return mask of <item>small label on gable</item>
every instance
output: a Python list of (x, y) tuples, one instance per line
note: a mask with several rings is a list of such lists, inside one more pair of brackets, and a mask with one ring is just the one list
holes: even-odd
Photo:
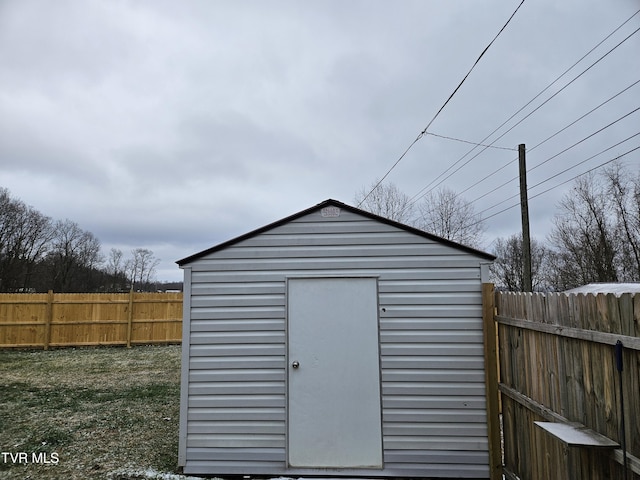
[(326, 207), (321, 209), (321, 216), (324, 217), (339, 217), (340, 215), (340, 207), (331, 206), (330, 207)]

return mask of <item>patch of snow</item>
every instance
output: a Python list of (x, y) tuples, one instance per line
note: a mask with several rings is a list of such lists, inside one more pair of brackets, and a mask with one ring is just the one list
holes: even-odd
[[(182, 474), (166, 473), (160, 472), (152, 468), (148, 468), (143, 470), (139, 469), (121, 469), (110, 473), (108, 477), (111, 480), (224, 480), (216, 477), (212, 478), (208, 478), (180, 475)], [(304, 477), (273, 477), (268, 480), (308, 480)], [(251, 479), (251, 476), (245, 476), (244, 479)], [(326, 478), (324, 479), (317, 479), (320, 480), (334, 480), (332, 479)]]
[(151, 468), (143, 470), (125, 469), (115, 471), (110, 473), (109, 478), (116, 480), (124, 480), (129, 478), (133, 480), (207, 480), (201, 477), (187, 476), (179, 474), (169, 473), (163, 473)]

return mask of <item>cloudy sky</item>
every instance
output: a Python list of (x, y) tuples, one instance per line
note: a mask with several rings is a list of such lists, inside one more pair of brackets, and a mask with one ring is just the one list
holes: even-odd
[[(152, 249), (161, 261), (158, 280), (182, 279), (176, 260), (331, 198), (352, 204), (356, 193), (384, 175), (426, 126), (521, 0), (371, 0), (363, 1), (81, 0), (0, 0), (0, 187), (54, 219), (71, 219), (100, 238), (105, 254), (114, 246), (126, 252), (138, 247)], [(499, 186), (517, 176), (517, 144), (526, 143), (529, 177), (530, 197), (640, 145), (640, 135), (587, 160), (639, 132), (640, 88), (640, 44), (638, 0), (527, 0), (430, 128), (429, 133), (508, 148), (470, 151), (471, 145), (430, 135), (420, 138), (387, 178), (411, 198), (440, 184), (460, 193), (487, 217), (517, 202), (518, 181)], [(558, 200), (571, 188), (571, 182), (531, 199), (531, 232), (542, 240), (551, 228)], [(521, 226), (518, 208), (487, 218), (486, 250), (492, 239), (517, 232)], [(627, 23), (492, 136), (486, 137), (628, 19)], [(537, 148), (532, 148), (629, 86), (627, 90)], [(640, 149), (621, 158), (637, 172)], [(616, 120), (613, 125), (561, 154), (566, 149)], [(477, 182), (504, 165), (497, 174)]]

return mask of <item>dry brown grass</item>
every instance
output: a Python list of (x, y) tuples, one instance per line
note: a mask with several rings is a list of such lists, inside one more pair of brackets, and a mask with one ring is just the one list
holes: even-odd
[[(49, 460), (59, 459), (57, 464), (27, 463), (13, 463), (8, 455), (0, 456), (0, 479), (106, 479), (153, 478), (155, 474), (136, 475), (128, 472), (144, 471), (172, 473), (177, 471), (180, 363), (180, 346), (143, 346), (132, 348), (95, 348), (42, 351), (0, 351), (0, 451), (15, 454), (26, 451), (31, 461), (33, 453)], [(172, 476), (159, 474), (155, 478), (168, 478)]]

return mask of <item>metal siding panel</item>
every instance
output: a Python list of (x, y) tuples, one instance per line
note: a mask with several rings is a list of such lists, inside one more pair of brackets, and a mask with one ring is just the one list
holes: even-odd
[(316, 270), (335, 269), (345, 275), (345, 270), (364, 268), (371, 270), (380, 271), (390, 268), (410, 269), (415, 268), (472, 268), (479, 263), (472, 257), (461, 255), (440, 256), (430, 257), (418, 255), (410, 255), (395, 257), (361, 257), (357, 256), (359, 250), (355, 250), (353, 256), (340, 258), (336, 257), (286, 258), (237, 259), (211, 260), (205, 259), (193, 264), (193, 271), (210, 271), (227, 272), (252, 271), (256, 272), (263, 271), (286, 271), (307, 269), (312, 271)]
[(447, 396), (452, 395), (464, 397), (467, 396), (474, 396), (485, 395), (485, 388), (484, 384), (459, 383), (451, 382), (424, 382), (420, 383), (414, 382), (395, 382), (385, 381), (383, 384), (383, 397), (386, 395), (396, 395), (409, 396), (420, 395)]
[(244, 294), (224, 295), (218, 294), (205, 295), (199, 294), (192, 297), (191, 307), (195, 309), (202, 307), (218, 308), (225, 307), (247, 307), (284, 306), (284, 297), (282, 294), (258, 295), (246, 293)]
[(285, 283), (287, 276), (379, 276), (380, 306), (387, 310), (380, 313), (384, 446), (384, 470), (347, 470), (344, 475), (462, 478), (489, 477), (485, 412), (480, 283), (480, 263), (486, 260), (405, 231), (349, 212), (345, 216), (324, 219), (318, 214), (308, 215), (198, 259), (191, 264), (191, 321), (189, 361), (189, 432), (185, 473), (223, 474), (313, 475), (313, 471), (291, 469), (286, 466), (284, 429), (285, 421)]
[(222, 356), (264, 356), (266, 355), (285, 356), (285, 344), (205, 344), (203, 345), (192, 345), (190, 349), (190, 358), (205, 356), (209, 357)]
[[(385, 438), (385, 449), (392, 450), (403, 450), (407, 449), (416, 450), (456, 450), (460, 456), (465, 451), (479, 451), (481, 452), (488, 451), (488, 445), (486, 437), (477, 437), (461, 436), (389, 436)], [(457, 459), (451, 458), (452, 464)]]
[(486, 455), (481, 452), (465, 452), (464, 456), (455, 450), (438, 450), (434, 451), (408, 450), (401, 451), (397, 450), (391, 450), (385, 457), (385, 462), (398, 463), (419, 463), (423, 462), (431, 464), (443, 464), (450, 463), (452, 458), (459, 458), (459, 464), (480, 464), (486, 460)]
[(191, 343), (197, 345), (202, 344), (206, 345), (227, 344), (256, 344), (275, 343), (279, 344), (284, 343), (284, 333), (280, 331), (251, 331), (247, 332), (191, 332)]
[(445, 357), (439, 356), (384, 356), (382, 359), (382, 368), (389, 372), (393, 369), (434, 369), (447, 371), (452, 370), (480, 370), (484, 373), (484, 357), (476, 356)]
[(283, 324), (282, 319), (277, 318), (269, 319), (260, 318), (258, 319), (248, 319), (232, 320), (226, 319), (213, 322), (209, 320), (199, 319), (193, 319), (191, 323), (191, 332), (223, 332), (246, 331), (279, 331), (283, 329)]
[[(313, 269), (313, 263), (299, 264), (296, 268), (277, 270), (268, 270), (256, 271), (252, 270), (236, 271), (220, 271), (196, 264), (192, 268), (199, 267), (192, 274), (196, 281), (208, 284), (230, 282), (244, 282), (248, 284), (254, 282), (283, 282), (289, 276), (294, 276), (302, 274), (332, 276), (346, 275), (357, 276), (368, 276), (381, 273), (379, 269), (368, 268), (366, 265), (359, 268), (350, 268), (347, 273), (341, 269), (322, 268), (322, 270)], [(410, 292), (410, 283), (414, 280), (422, 280), (426, 278), (430, 281), (440, 282), (442, 288), (449, 290), (454, 289), (457, 281), (475, 280), (480, 290), (480, 274), (478, 267), (451, 267), (439, 268), (431, 267), (395, 268), (391, 266), (383, 270), (383, 281), (406, 281)]]
[(458, 344), (453, 342), (447, 343), (431, 343), (433, 342), (417, 343), (413, 342), (409, 343), (383, 343), (381, 347), (383, 359), (388, 356), (414, 355), (419, 356), (434, 356), (438, 355), (444, 358), (466, 356), (483, 356), (484, 352), (483, 345), (473, 344)]
[(221, 262), (225, 260), (269, 260), (286, 258), (295, 259), (367, 257), (367, 258), (382, 257), (395, 260), (399, 260), (406, 256), (434, 257), (439, 256), (445, 258), (454, 259), (465, 257), (465, 253), (433, 242), (420, 244), (411, 243), (387, 244), (364, 244), (360, 243), (344, 244), (336, 240), (336, 244), (314, 245), (279, 245), (259, 246), (238, 244), (215, 253), (215, 262)]
[(480, 311), (477, 305), (452, 304), (435, 306), (431, 305), (400, 305), (388, 306), (382, 302), (380, 306), (387, 311), (381, 314), (382, 319), (388, 316), (399, 317), (413, 317), (422, 319), (439, 318), (468, 318), (473, 316)]
[(280, 448), (236, 448), (232, 449), (226, 448), (191, 448), (189, 457), (196, 461), (208, 461), (219, 458), (229, 461), (237, 460), (243, 462), (250, 458), (253, 461), (267, 461), (276, 462), (281, 461), (284, 457), (284, 449)]
[[(486, 424), (480, 423), (475, 424), (463, 423), (453, 424), (455, 423), (436, 423), (438, 422), (409, 424), (401, 423), (389, 423), (385, 424), (384, 433), (385, 436), (447, 436), (463, 436), (467, 437), (480, 436), (487, 436), (487, 430)], [(427, 452), (423, 451), (423, 455)]]
[(449, 292), (411, 292), (383, 293), (380, 294), (380, 304), (388, 306), (391, 305), (397, 306), (404, 305), (420, 305), (424, 306), (443, 305), (472, 305), (480, 308), (482, 303), (481, 292), (468, 293), (461, 297), (459, 292), (455, 293)]
[(383, 382), (413, 382), (417, 383), (430, 382), (439, 382), (478, 383), (484, 383), (484, 370), (473, 369), (469, 370), (452, 370), (430, 369), (396, 369), (392, 370), (383, 368), (382, 376)]
[(281, 435), (285, 435), (285, 426), (284, 422), (271, 422), (263, 421), (259, 422), (253, 421), (240, 420), (238, 421), (201, 421), (193, 422), (193, 425), (189, 425), (189, 432), (193, 434), (204, 434), (219, 435), (230, 434), (234, 435), (245, 434), (253, 435), (258, 434), (263, 434), (267, 435), (272, 434)]
[(225, 357), (195, 357), (190, 360), (190, 370), (213, 370), (246, 369), (255, 368), (257, 361), (263, 369), (283, 369), (285, 366), (285, 356), (227, 356)]
[[(211, 382), (189, 383), (189, 391), (190, 399), (194, 399), (200, 395), (255, 395), (278, 394), (285, 395), (285, 390), (284, 381), (253, 381), (248, 383), (238, 382)], [(228, 405), (234, 405), (232, 402)]]
[(245, 368), (243, 369), (235, 369), (221, 370), (217, 369), (203, 370), (191, 370), (189, 376), (189, 382), (228, 382), (275, 381), (284, 380), (284, 373), (282, 368), (267, 369), (263, 368), (255, 368), (251, 369)]
[(261, 421), (269, 421), (267, 422), (279, 421), (284, 422), (284, 409), (276, 407), (269, 407), (251, 408), (247, 407), (223, 408), (198, 408), (190, 407), (190, 411), (188, 417), (189, 422), (224, 421), (238, 420), (239, 421), (254, 421), (257, 433)]
[(217, 320), (240, 319), (246, 319), (283, 318), (284, 312), (284, 308), (280, 307), (279, 308), (268, 306), (241, 306), (236, 307), (222, 307), (218, 308), (212, 307), (191, 308), (191, 320)]
[[(368, 232), (366, 234), (349, 232), (335, 233), (324, 232), (316, 233), (302, 232), (295, 234), (284, 233), (276, 229), (272, 231), (237, 244), (238, 246), (273, 247), (286, 247), (303, 245), (309, 247), (318, 247), (334, 245), (388, 245), (419, 244), (424, 245), (428, 240), (423, 238), (411, 236), (402, 231)], [(437, 242), (432, 242), (433, 247), (440, 246)]]
[(461, 293), (474, 292), (478, 292), (481, 301), (481, 287), (476, 279), (467, 280), (461, 279), (454, 282), (446, 282), (443, 278), (436, 279), (392, 280), (386, 278), (385, 281), (380, 283), (379, 288), (381, 294), (394, 293), (405, 293), (410, 292), (414, 294), (419, 293), (435, 294), (442, 293), (450, 293), (458, 295)]
[(219, 282), (201, 282), (193, 286), (192, 293), (193, 296), (210, 295), (227, 295), (250, 294), (256, 292), (263, 295), (268, 294), (284, 294), (284, 285), (282, 281), (266, 282), (256, 282), (252, 283), (240, 282), (234, 282), (232, 278), (227, 281)]
[(187, 442), (187, 447), (206, 447), (217, 448), (224, 447), (229, 448), (266, 447), (277, 448), (281, 447), (284, 442), (284, 435), (265, 435), (253, 434), (249, 435), (243, 434), (218, 434), (214, 435), (208, 434), (194, 434), (190, 433)]
[[(386, 423), (395, 423), (414, 424), (418, 423), (433, 424), (445, 423), (456, 424), (483, 424), (486, 420), (486, 411), (479, 409), (471, 409), (467, 410), (457, 409), (411, 409), (402, 408), (398, 409), (384, 409), (383, 414)], [(471, 435), (465, 434), (466, 438)]]
[(311, 220), (297, 220), (288, 224), (273, 229), (269, 234), (273, 235), (284, 234), (296, 234), (300, 235), (317, 234), (332, 234), (355, 233), (362, 234), (388, 232), (399, 232), (396, 227), (367, 219), (360, 218), (353, 222), (342, 219), (336, 220), (323, 220), (318, 217)]
[(387, 395), (383, 400), (383, 408), (401, 408), (414, 409), (418, 408), (433, 409), (453, 408), (458, 409), (484, 409), (486, 405), (486, 400), (484, 396), (465, 396), (457, 395), (423, 396), (419, 395), (403, 396)]
[(399, 317), (391, 318), (387, 317), (380, 320), (380, 326), (381, 330), (427, 330), (431, 331), (446, 330), (482, 330), (477, 318), (466, 318), (462, 317), (452, 318), (430, 318), (426, 322), (424, 317), (414, 318), (407, 318)]
[(237, 407), (249, 407), (253, 408), (272, 407), (284, 407), (286, 402), (284, 395), (279, 395), (275, 394), (269, 395), (259, 395), (255, 394), (239, 395), (229, 395), (215, 394), (211, 395), (201, 394), (193, 396), (189, 404), (192, 408), (223, 407), (230, 405), (234, 405)]
[(453, 348), (448, 354), (455, 355), (455, 345), (461, 343), (477, 344), (483, 342), (483, 336), (482, 332), (476, 331), (465, 331), (453, 330), (449, 331), (401, 330), (397, 331), (393, 330), (385, 330), (380, 332), (381, 341), (384, 343), (444, 343), (452, 344)]

